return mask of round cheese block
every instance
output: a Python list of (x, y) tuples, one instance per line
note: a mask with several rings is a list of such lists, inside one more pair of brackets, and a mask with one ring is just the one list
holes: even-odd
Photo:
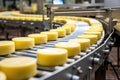
[(90, 45), (90, 39), (70, 39), (69, 42), (76, 42), (80, 44), (81, 46), (81, 51), (85, 51), (85, 50), (89, 49)]
[(56, 44), (55, 47), (58, 48), (66, 49), (68, 52), (68, 57), (72, 57), (79, 54), (81, 51), (81, 49), (80, 44), (76, 43), (64, 42), (60, 42)]
[(66, 26), (64, 27), (63, 25), (62, 29), (63, 27), (66, 31), (66, 34), (69, 35), (72, 31), (71, 32), (71, 27)]
[(19, 17), (14, 17), (14, 20), (18, 21), (19, 19)]
[(15, 45), (13, 41), (0, 41), (0, 55), (5, 55), (10, 54), (14, 52), (15, 52)]
[(95, 22), (97, 23), (91, 23), (91, 26), (100, 27), (102, 28), (103, 25), (99, 22)]
[(103, 30), (103, 26), (101, 25), (95, 24), (97, 25), (91, 25), (90, 28), (96, 29), (100, 28), (98, 29)]
[(71, 31), (73, 32), (75, 30), (76, 26), (76, 24), (70, 24), (71, 26)]
[(35, 42), (35, 44), (40, 44), (47, 43), (47, 35), (43, 34), (29, 34), (28, 37), (34, 38)]
[(81, 18), (81, 22), (82, 21), (89, 23), (89, 18)]
[(66, 31), (66, 35), (69, 35), (71, 32), (71, 27), (60, 27), (56, 29), (65, 29)]
[(35, 44), (34, 43), (34, 38), (24, 37), (18, 37), (11, 39), (14, 41), (15, 45), (15, 49), (26, 49), (33, 48)]
[(6, 75), (2, 72), (0, 70), (0, 80), (7, 80), (7, 79)]
[(68, 24), (66, 24), (62, 27), (67, 27), (71, 28), (71, 32), (73, 32), (75, 30), (76, 26), (76, 24), (70, 23)]
[(50, 41), (51, 41), (59, 39), (58, 38), (58, 32), (54, 32), (46, 31), (44, 32), (39, 33), (42, 34), (46, 34), (49, 42)]
[(0, 62), (0, 70), (6, 74), (7, 78), (7, 80), (24, 80), (29, 78), (30, 77), (34, 76), (36, 73), (37, 72), (36, 67), (36, 59), (29, 57), (14, 57), (12, 58), (6, 58), (1, 61)]
[(25, 17), (25, 20), (29, 21), (33, 21), (32, 20), (33, 17)]
[(68, 54), (67, 55), (67, 50), (58, 48), (48, 48), (44, 49), (39, 49), (37, 52), (37, 63), (42, 66), (53, 66), (62, 65), (66, 63)]
[(25, 20), (25, 17), (19, 17), (19, 20)]
[(94, 32), (94, 31), (97, 32), (101, 32), (102, 34), (103, 28), (102, 27), (94, 26), (95, 27), (91, 26), (87, 31), (91, 32), (89, 31)]
[(10, 17), (12, 16), (8, 17), (7, 21), (8, 20), (14, 20), (14, 17)]
[(100, 33), (102, 32), (94, 32), (96, 31), (92, 32), (87, 32), (89, 31), (85, 32), (84, 33), (84, 34), (89, 35), (97, 35), (98, 37), (98, 39), (100, 39), (102, 34)]
[(58, 32), (58, 37), (65, 37), (66, 35), (66, 30), (64, 29), (51, 29), (50, 32)]
[(98, 36), (96, 35), (79, 35), (78, 38), (81, 39), (81, 38), (84, 39), (90, 39), (90, 44), (95, 44), (97, 42), (98, 38)]

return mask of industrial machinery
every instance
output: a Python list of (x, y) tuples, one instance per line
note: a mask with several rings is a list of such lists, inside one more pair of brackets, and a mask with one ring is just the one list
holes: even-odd
[[(14, 12), (8, 13), (4, 13), (1, 15), (6, 16), (8, 17), (6, 18), (1, 17), (3, 18), (0, 21), (0, 25), (2, 26), (11, 25), (11, 26), (19, 28), (20, 29), (16, 29), (21, 31), (21, 35), (17, 35), (20, 36), (26, 36), (24, 32), (25, 32), (25, 27), (31, 28), (34, 29), (37, 27), (39, 30), (39, 32), (44, 31), (63, 26), (66, 23), (54, 22), (53, 24), (52, 20), (54, 19), (54, 15), (58, 14), (62, 15), (63, 14), (75, 14), (94, 13), (99, 14), (97, 13), (102, 13), (107, 14), (110, 20), (109, 23), (106, 22), (97, 17), (93, 18), (101, 23), (102, 23), (103, 27), (102, 35), (100, 39), (94, 44), (92, 44), (88, 50), (84, 51), (83, 51), (79, 54), (73, 57), (68, 58), (67, 63), (63, 65), (59, 66), (50, 67), (46, 67), (38, 65), (37, 66), (37, 71), (38, 71), (36, 76), (29, 78), (29, 80), (95, 80), (105, 80), (105, 72), (107, 65), (106, 61), (108, 60), (108, 56), (112, 45), (113, 45), (112, 39), (111, 37), (114, 32), (113, 26), (115, 25), (115, 22), (112, 21), (111, 16), (111, 9), (107, 8), (103, 8), (88, 10), (90, 11), (82, 10), (78, 11), (58, 12), (52, 12), (52, 8), (50, 7), (59, 6), (60, 8), (60, 5), (45, 5), (47, 6), (47, 10), (48, 22), (44, 21), (40, 21), (45, 19), (45, 17), (44, 12), (42, 16), (44, 18), (40, 19), (35, 18), (34, 21), (30, 21), (34, 19), (27, 19), (31, 16), (30, 15), (26, 18), (22, 17), (23, 18), (13, 18), (8, 16), (13, 16)], [(26, 56), (36, 58), (36, 52), (38, 49), (49, 48), (53, 48), (57, 42), (66, 42), (71, 39), (77, 38), (78, 35), (81, 35), (90, 28), (90, 23), (83, 20), (84, 21), (75, 19), (78, 17), (67, 16), (69, 17), (66, 17), (65, 18), (72, 20), (75, 21), (76, 27), (75, 31), (68, 35), (62, 38), (59, 38), (55, 41), (49, 41), (49, 42), (45, 44), (37, 45), (31, 49), (21, 50), (14, 52), (14, 54), (12, 54), (4, 56), (0, 56), (0, 58), (1, 60), (7, 57)], [(94, 5), (90, 4), (89, 6), (91, 7), (95, 7), (95, 6), (99, 7), (104, 6), (100, 4), (96, 4)], [(61, 5), (64, 6), (68, 7), (73, 6), (85, 6), (83, 5)], [(59, 16), (62, 18), (64, 18), (64, 17), (64, 16)], [(89, 16), (88, 19), (90, 18), (92, 16)], [(24, 15), (20, 15), (18, 16), (22, 16)], [(81, 18), (85, 18), (87, 17), (83, 17)], [(6, 37), (7, 38), (8, 38), (7, 34)], [(40, 15), (39, 17), (41, 17)], [(9, 28), (8, 26), (7, 28)], [(102, 76), (101, 74), (102, 72)], [(38, 15), (37, 16), (38, 18)], [(57, 20), (57, 17), (56, 18)], [(93, 23), (94, 25), (94, 22)], [(45, 27), (42, 27), (43, 26)]]

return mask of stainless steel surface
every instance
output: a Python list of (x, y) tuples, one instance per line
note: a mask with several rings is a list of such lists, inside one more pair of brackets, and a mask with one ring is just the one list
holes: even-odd
[(54, 12), (54, 14), (62, 14), (60, 15), (65, 14), (75, 14), (88, 13), (105, 13), (107, 11), (103, 10), (88, 10), (90, 11), (86, 10), (81, 10), (77, 11), (67, 11), (63, 12), (62, 10), (62, 12), (56, 11), (58, 12)]
[(70, 4), (58, 5), (53, 5), (51, 4), (45, 6), (49, 7), (103, 7), (104, 5), (104, 3), (93, 3), (89, 4)]

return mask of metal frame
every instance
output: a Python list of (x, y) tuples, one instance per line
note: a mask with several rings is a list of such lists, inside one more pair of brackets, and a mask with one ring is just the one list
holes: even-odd
[[(31, 78), (28, 80), (60, 80), (58, 79), (67, 80), (94, 80), (92, 79), (91, 78), (92, 74), (94, 74), (97, 69), (102, 65), (103, 65), (104, 61), (104, 59), (109, 55), (103, 51), (105, 50), (105, 49), (108, 45), (109, 47), (110, 38), (113, 33), (112, 33), (108, 36), (107, 37), (103, 31), (103, 33), (102, 37), (96, 45), (98, 46), (91, 45), (96, 48), (94, 50), (91, 48), (91, 50), (87, 52), (87, 51), (82, 53), (86, 53), (86, 55), (83, 55), (79, 57), (81, 58), (77, 58), (73, 63), (72, 61), (69, 65), (68, 63), (69, 66), (63, 67), (65, 66), (58, 66), (62, 68), (61, 70), (60, 68), (54, 71), (54, 68), (48, 67), (42, 67), (42, 68), (38, 66), (38, 72), (39, 72), (38, 75), (41, 75), (39, 71), (42, 71), (40, 70), (44, 71), (49, 70), (47, 71), (51, 73), (52, 74), (47, 73), (43, 76), (40, 76), (36, 78), (36, 77)], [(33, 49), (18, 51), (14, 52), (16, 53), (9, 56), (7, 57), (14, 56), (20, 56), (18, 55), (26, 56), (35, 57), (36, 52), (35, 49), (38, 49), (48, 47), (54, 47), (54, 43), (55, 44), (60, 41), (60, 42), (63, 41), (68, 41), (66, 40), (76, 37), (74, 34), (76, 33), (80, 33), (80, 31), (77, 31), (73, 32), (71, 35), (70, 34), (68, 39), (68, 36), (64, 37), (66, 38), (61, 39), (63, 38), (58, 39), (60, 40), (48, 42), (47, 44), (39, 45), (35, 46)], [(75, 59), (73, 58), (69, 58), (70, 60)], [(103, 27), (108, 27), (106, 26), (108, 25), (104, 24), (105, 26)], [(101, 79), (104, 80), (104, 79), (105, 78)], [(83, 31), (82, 29), (81, 31)], [(0, 58), (1, 60), (1, 56)], [(97, 80), (99, 80), (98, 78)]]
[[(59, 80), (59, 79), (66, 80), (94, 80), (92, 79), (91, 78), (91, 74), (94, 74), (97, 69), (104, 63), (104, 59), (108, 56), (108, 52), (106, 53), (105, 51), (107, 46), (109, 46), (110, 38), (113, 33), (110, 33), (112, 34), (106, 36), (104, 32), (103, 33), (102, 38), (99, 40), (97, 44), (92, 45), (90, 51), (82, 52), (85, 53), (86, 53), (86, 55), (78, 56), (81, 58), (68, 58), (71, 60), (75, 59), (74, 60), (76, 61), (69, 62), (71, 63), (67, 65), (69, 66), (60, 66), (58, 67), (62, 67), (55, 70), (55, 68), (49, 67), (44, 67), (38, 66), (38, 75), (40, 75), (39, 77), (35, 77), (28, 79), (31, 80)], [(47, 44), (39, 45), (38, 45), (31, 49), (19, 51), (16, 51), (15, 54), (12, 54), (7, 57), (17, 56), (21, 56), (21, 55), (23, 56), (36, 57), (36, 51), (34, 51), (41, 48), (54, 47), (54, 43), (55, 44), (60, 41), (60, 42), (63, 41), (69, 41), (67, 40), (75, 37), (77, 37), (73, 34), (81, 34), (81, 32), (79, 30), (72, 33), (72, 34), (63, 38), (58, 39), (60, 40), (48, 42)], [(41, 76), (41, 72), (39, 71), (47, 71), (50, 73), (47, 73)], [(107, 28), (107, 24), (103, 23), (105, 28), (106, 26)], [(0, 59), (6, 58), (4, 57), (0, 57)], [(84, 30), (80, 30), (83, 31), (84, 33)], [(94, 48), (96, 49), (91, 49)], [(79, 25), (78, 27), (80, 27)], [(104, 80), (103, 78), (102, 80)]]

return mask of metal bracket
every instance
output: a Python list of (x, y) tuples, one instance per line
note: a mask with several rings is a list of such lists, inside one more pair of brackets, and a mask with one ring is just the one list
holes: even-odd
[(50, 30), (49, 23), (49, 21), (47, 20), (43, 20), (42, 22), (44, 27), (44, 31), (46, 31)]
[(47, 17), (49, 17), (49, 25), (51, 29), (53, 29), (52, 22), (54, 18), (54, 12), (51, 8), (51, 7), (46, 6), (47, 8)]

